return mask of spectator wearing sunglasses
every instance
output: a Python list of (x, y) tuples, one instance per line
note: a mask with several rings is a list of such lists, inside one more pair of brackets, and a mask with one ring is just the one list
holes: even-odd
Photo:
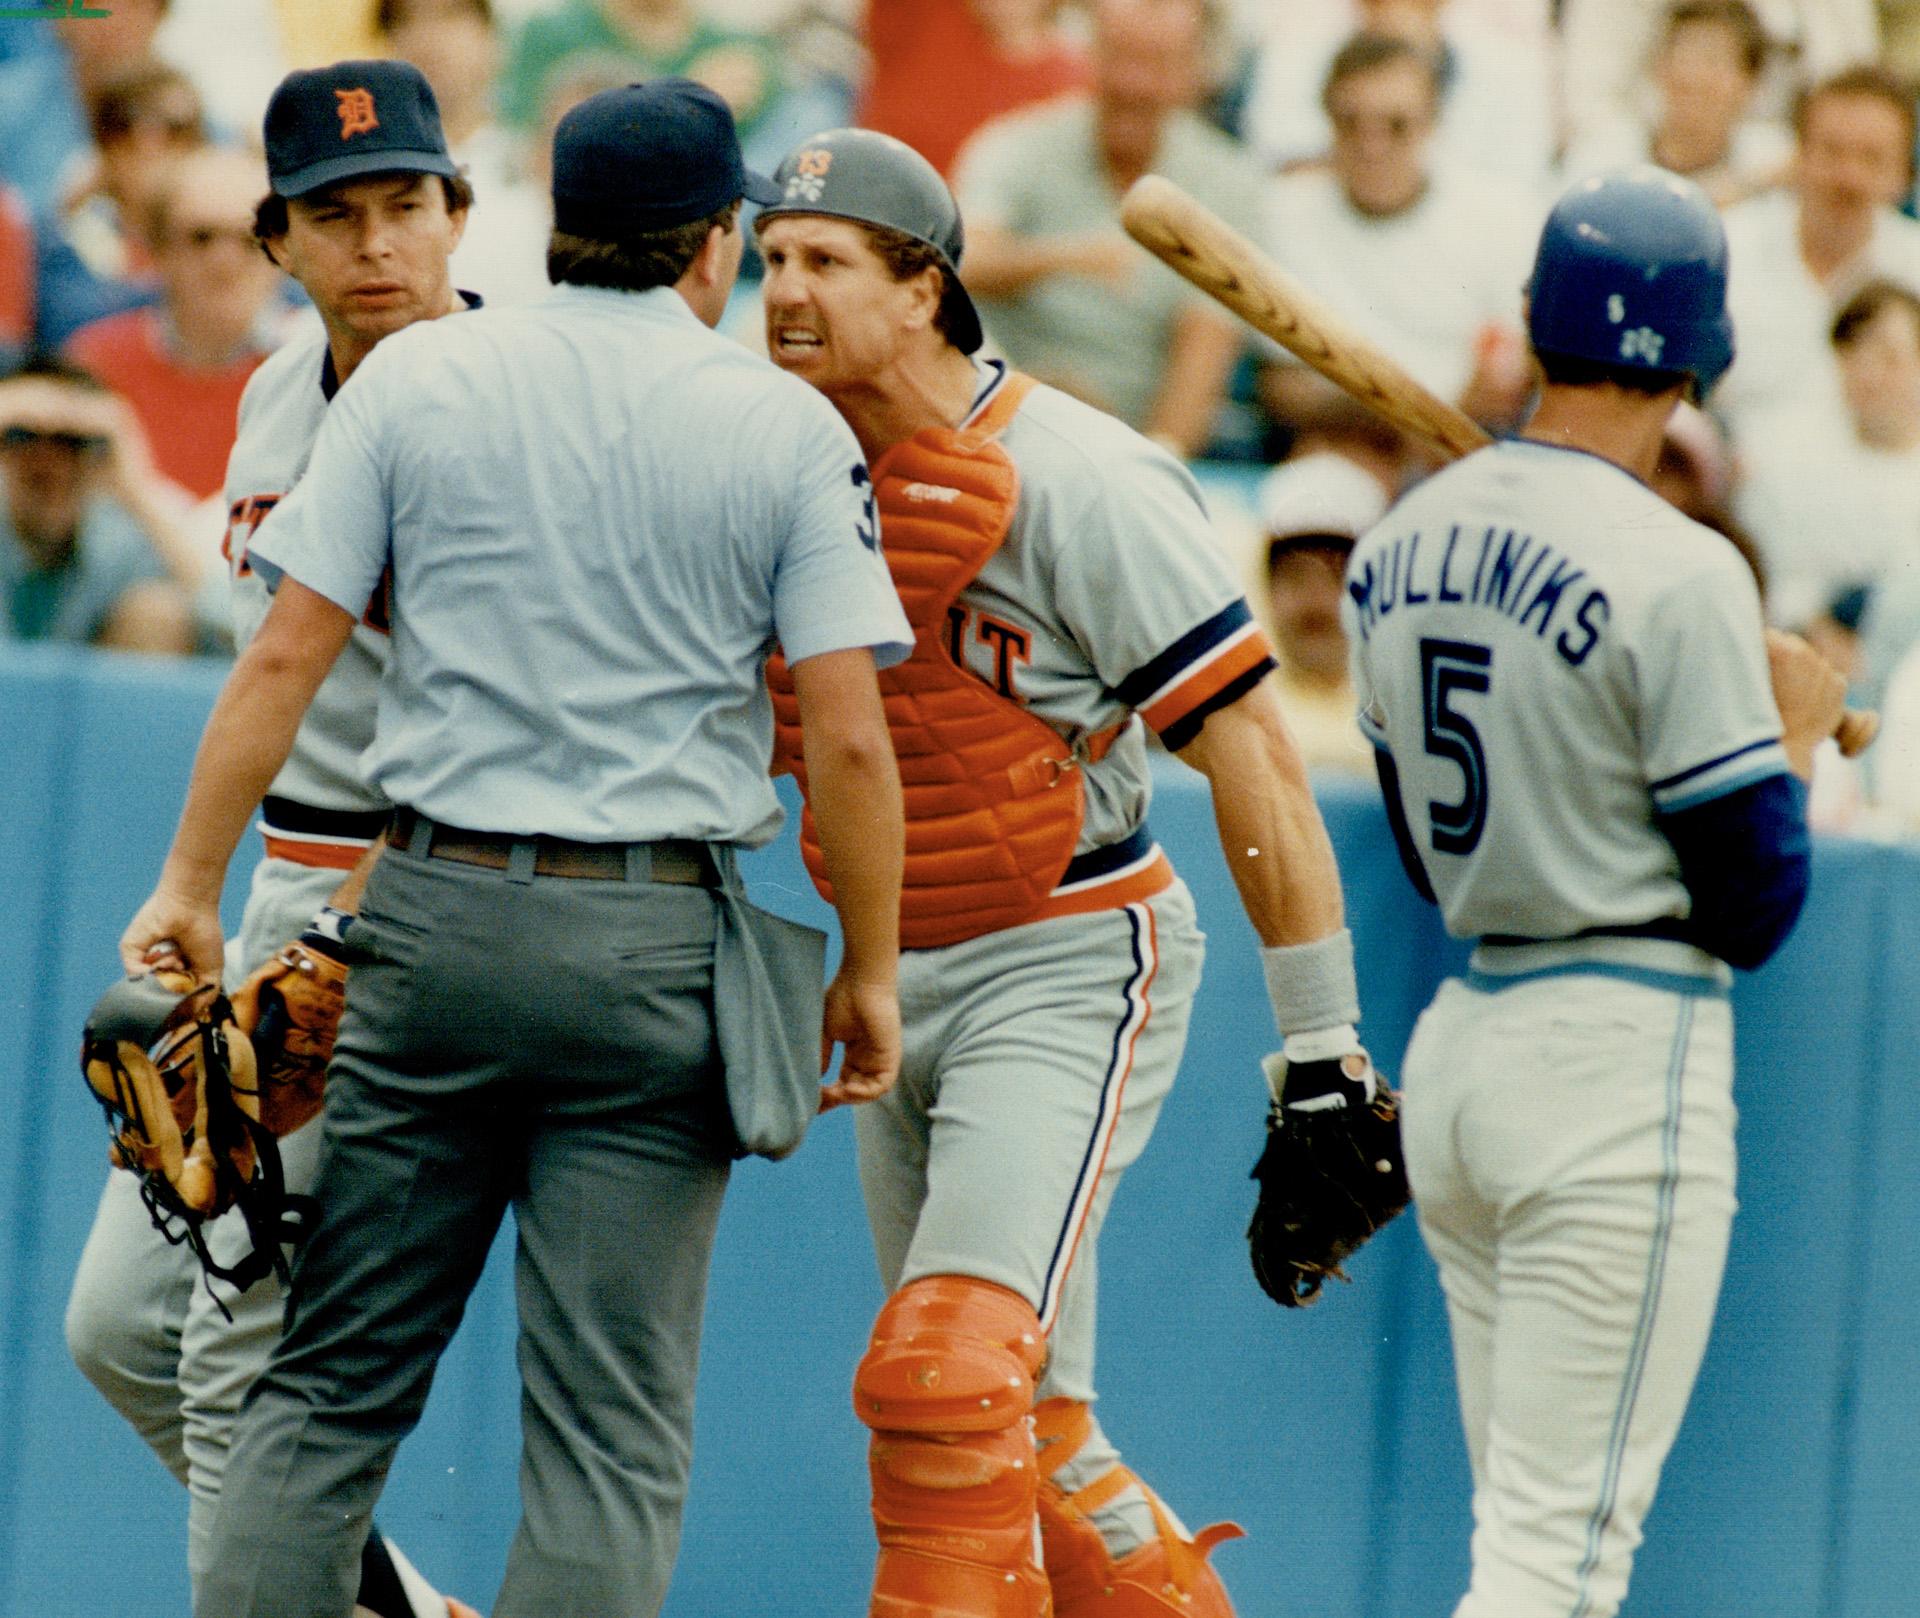
[[(1321, 98), (1333, 136), (1329, 161), (1269, 180), (1265, 242), (1282, 265), (1386, 350), (1428, 388), (1493, 425), (1506, 425), (1524, 402), (1532, 377), (1518, 323), (1520, 298), (1538, 225), (1537, 210), (1521, 187), (1438, 158), (1433, 150), (1441, 97), (1437, 64), (1431, 52), (1392, 35), (1361, 34), (1346, 42), (1329, 65)], [(1326, 414), (1350, 408), (1332, 385), (1301, 364), (1277, 357), (1261, 374), (1261, 397), (1276, 420), (1297, 435), (1312, 435)]]
[(253, 209), (266, 189), (265, 171), (257, 158), (210, 147), (183, 159), (164, 174), (150, 213), (148, 235), (162, 291), (162, 302), (112, 315), (81, 328), (66, 346), (67, 355), (130, 403), (152, 445), (158, 471), (198, 501), (220, 490), (235, 433), (239, 399), (248, 379), (284, 333), (285, 313), (275, 294), (283, 278), (254, 242)]
[(195, 638), (186, 582), (162, 555), (190, 568), (178, 534), (161, 514), (137, 425), (124, 405), (90, 375), (57, 358), (36, 358), (0, 385), (0, 639), (59, 641), (159, 653), (190, 652)]
[(38, 285), (37, 335), (43, 346), (57, 346), (88, 321), (158, 300), (159, 284), (148, 231), (154, 204), (169, 171), (182, 157), (208, 144), (208, 133), (199, 96), (188, 79), (175, 68), (150, 60), (103, 86), (90, 105), (95, 149), (94, 170), (58, 214), (43, 224)]

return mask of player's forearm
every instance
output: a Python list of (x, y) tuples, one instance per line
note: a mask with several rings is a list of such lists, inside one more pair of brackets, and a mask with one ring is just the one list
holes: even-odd
[(207, 571), (207, 556), (192, 540), (178, 516), (157, 488), (143, 480), (127, 479), (119, 487), (117, 493), (122, 504), (146, 537), (162, 564), (175, 581), (189, 591), (199, 588)]
[(1185, 311), (1178, 319), (1160, 389), (1144, 432), (1182, 457), (1196, 456), (1206, 448), (1233, 367), (1240, 353), (1240, 337), (1232, 324), (1196, 306)]
[(809, 802), (844, 936), (843, 973), (866, 981), (891, 982), (897, 976), (900, 896), (904, 853), (904, 820), (899, 773), (870, 654), (863, 650), (823, 654), (792, 665), (800, 710)]
[(181, 820), (161, 880), (178, 894), (216, 899), (228, 864), (251, 815), (287, 758), (305, 712), (352, 630), (353, 617), (314, 592), (287, 579), (254, 640), (242, 652), (219, 695), (202, 736)]
[(1244, 907), (1264, 946), (1306, 944), (1339, 932), (1344, 924), (1343, 903), (1333, 851), (1303, 766), (1271, 688), (1265, 682), (1211, 716), (1178, 756), (1208, 777), (1221, 844)]
[(312, 691), (296, 688), (279, 669), (243, 654), (217, 701), (202, 736), (182, 817), (166, 862), (163, 880), (178, 891), (217, 896), (229, 861), (251, 815), (285, 761)]
[(891, 981), (897, 974), (904, 834), (899, 774), (891, 745), (883, 728), (876, 739), (834, 739), (817, 745), (809, 738), (806, 748), (810, 803), (844, 938), (843, 970), (864, 981)]
[(1009, 297), (1023, 293), (1039, 282), (1075, 270), (1085, 250), (1085, 238), (1064, 236), (1026, 236), (1003, 226), (970, 227), (968, 232), (966, 285), (972, 295), (984, 297)]

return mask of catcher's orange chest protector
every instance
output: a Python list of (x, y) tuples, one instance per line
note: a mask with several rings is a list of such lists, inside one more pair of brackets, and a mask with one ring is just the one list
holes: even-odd
[[(1054, 729), (957, 663), (947, 643), (948, 611), (1007, 538), (1018, 500), (1019, 472), (997, 439), (1034, 384), (1014, 373), (976, 421), (960, 429), (927, 429), (885, 452), (872, 469), (886, 559), (916, 640), (910, 658), (878, 676), (904, 790), (906, 834), (900, 942), (911, 949), (952, 944), (1027, 921), (1042, 907), (1076, 850), (1085, 805), (1079, 763), (1104, 756), (1118, 728), (1071, 745)], [(775, 714), (775, 773), (790, 769), (807, 791), (798, 709), (789, 670), (777, 653), (767, 667)], [(809, 872), (823, 896), (833, 897), (810, 809), (802, 819), (802, 849)]]

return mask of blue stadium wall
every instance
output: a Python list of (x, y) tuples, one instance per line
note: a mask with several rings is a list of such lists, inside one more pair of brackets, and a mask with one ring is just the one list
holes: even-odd
[[(1823, 843), (1808, 917), (1776, 963), (1738, 988), (1741, 1213), (1708, 1361), (1651, 1520), (1627, 1613), (1705, 1618), (1906, 1618), (1920, 1608), (1920, 1116), (1912, 1102), (1920, 1026), (1920, 859), (1898, 849)], [(1394, 1226), (1314, 1310), (1283, 1313), (1254, 1289), (1242, 1246), (1263, 1109), (1255, 1065), (1271, 1034), (1251, 940), (1222, 866), (1198, 779), (1166, 767), (1153, 824), (1195, 892), (1211, 955), (1184, 1070), (1151, 1146), (1118, 1197), (1103, 1244), (1102, 1417), (1131, 1460), (1193, 1525), (1232, 1516), (1251, 1534), (1216, 1554), (1245, 1618), (1438, 1618), (1464, 1587), (1468, 1488), (1441, 1297), (1411, 1219)], [(104, 1133), (74, 1061), (86, 1008), (115, 973), (114, 939), (158, 868), (220, 668), (0, 647), (0, 816), (13, 852), (0, 896), (0, 1452), (0, 1616), (138, 1618), (185, 1613), (184, 1494), (68, 1363), (60, 1330), (64, 1300), (104, 1172)], [(692, 1494), (670, 1618), (804, 1618), (861, 1611), (869, 1561), (862, 1432), (848, 1408), (847, 1381), (880, 1298), (855, 1184), (848, 1118), (831, 1115), (793, 1161), (742, 1165), (728, 1205), (711, 1289)], [(513, 1522), (517, 1428), (511, 1293), (503, 1241), (440, 1371), (424, 1423), (402, 1449), (380, 1512), (385, 1526), (442, 1586), (483, 1606), (496, 1587)], [(1453, 950), (1402, 881), (1372, 793), (1329, 783), (1322, 798), (1346, 879), (1372, 1048), (1389, 1070)], [(753, 861), (762, 901), (805, 917), (820, 913), (788, 841)]]

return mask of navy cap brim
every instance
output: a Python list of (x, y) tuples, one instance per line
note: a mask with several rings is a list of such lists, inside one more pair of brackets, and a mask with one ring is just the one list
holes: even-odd
[(955, 330), (949, 335), (953, 346), (963, 354), (972, 355), (984, 345), (984, 331), (977, 310), (964, 286), (954, 277), (951, 282)]
[(283, 197), (299, 197), (332, 184), (377, 173), (423, 173), (455, 178), (459, 175), (458, 166), (443, 152), (385, 149), (329, 158), (275, 178), (271, 182), (272, 192)]

